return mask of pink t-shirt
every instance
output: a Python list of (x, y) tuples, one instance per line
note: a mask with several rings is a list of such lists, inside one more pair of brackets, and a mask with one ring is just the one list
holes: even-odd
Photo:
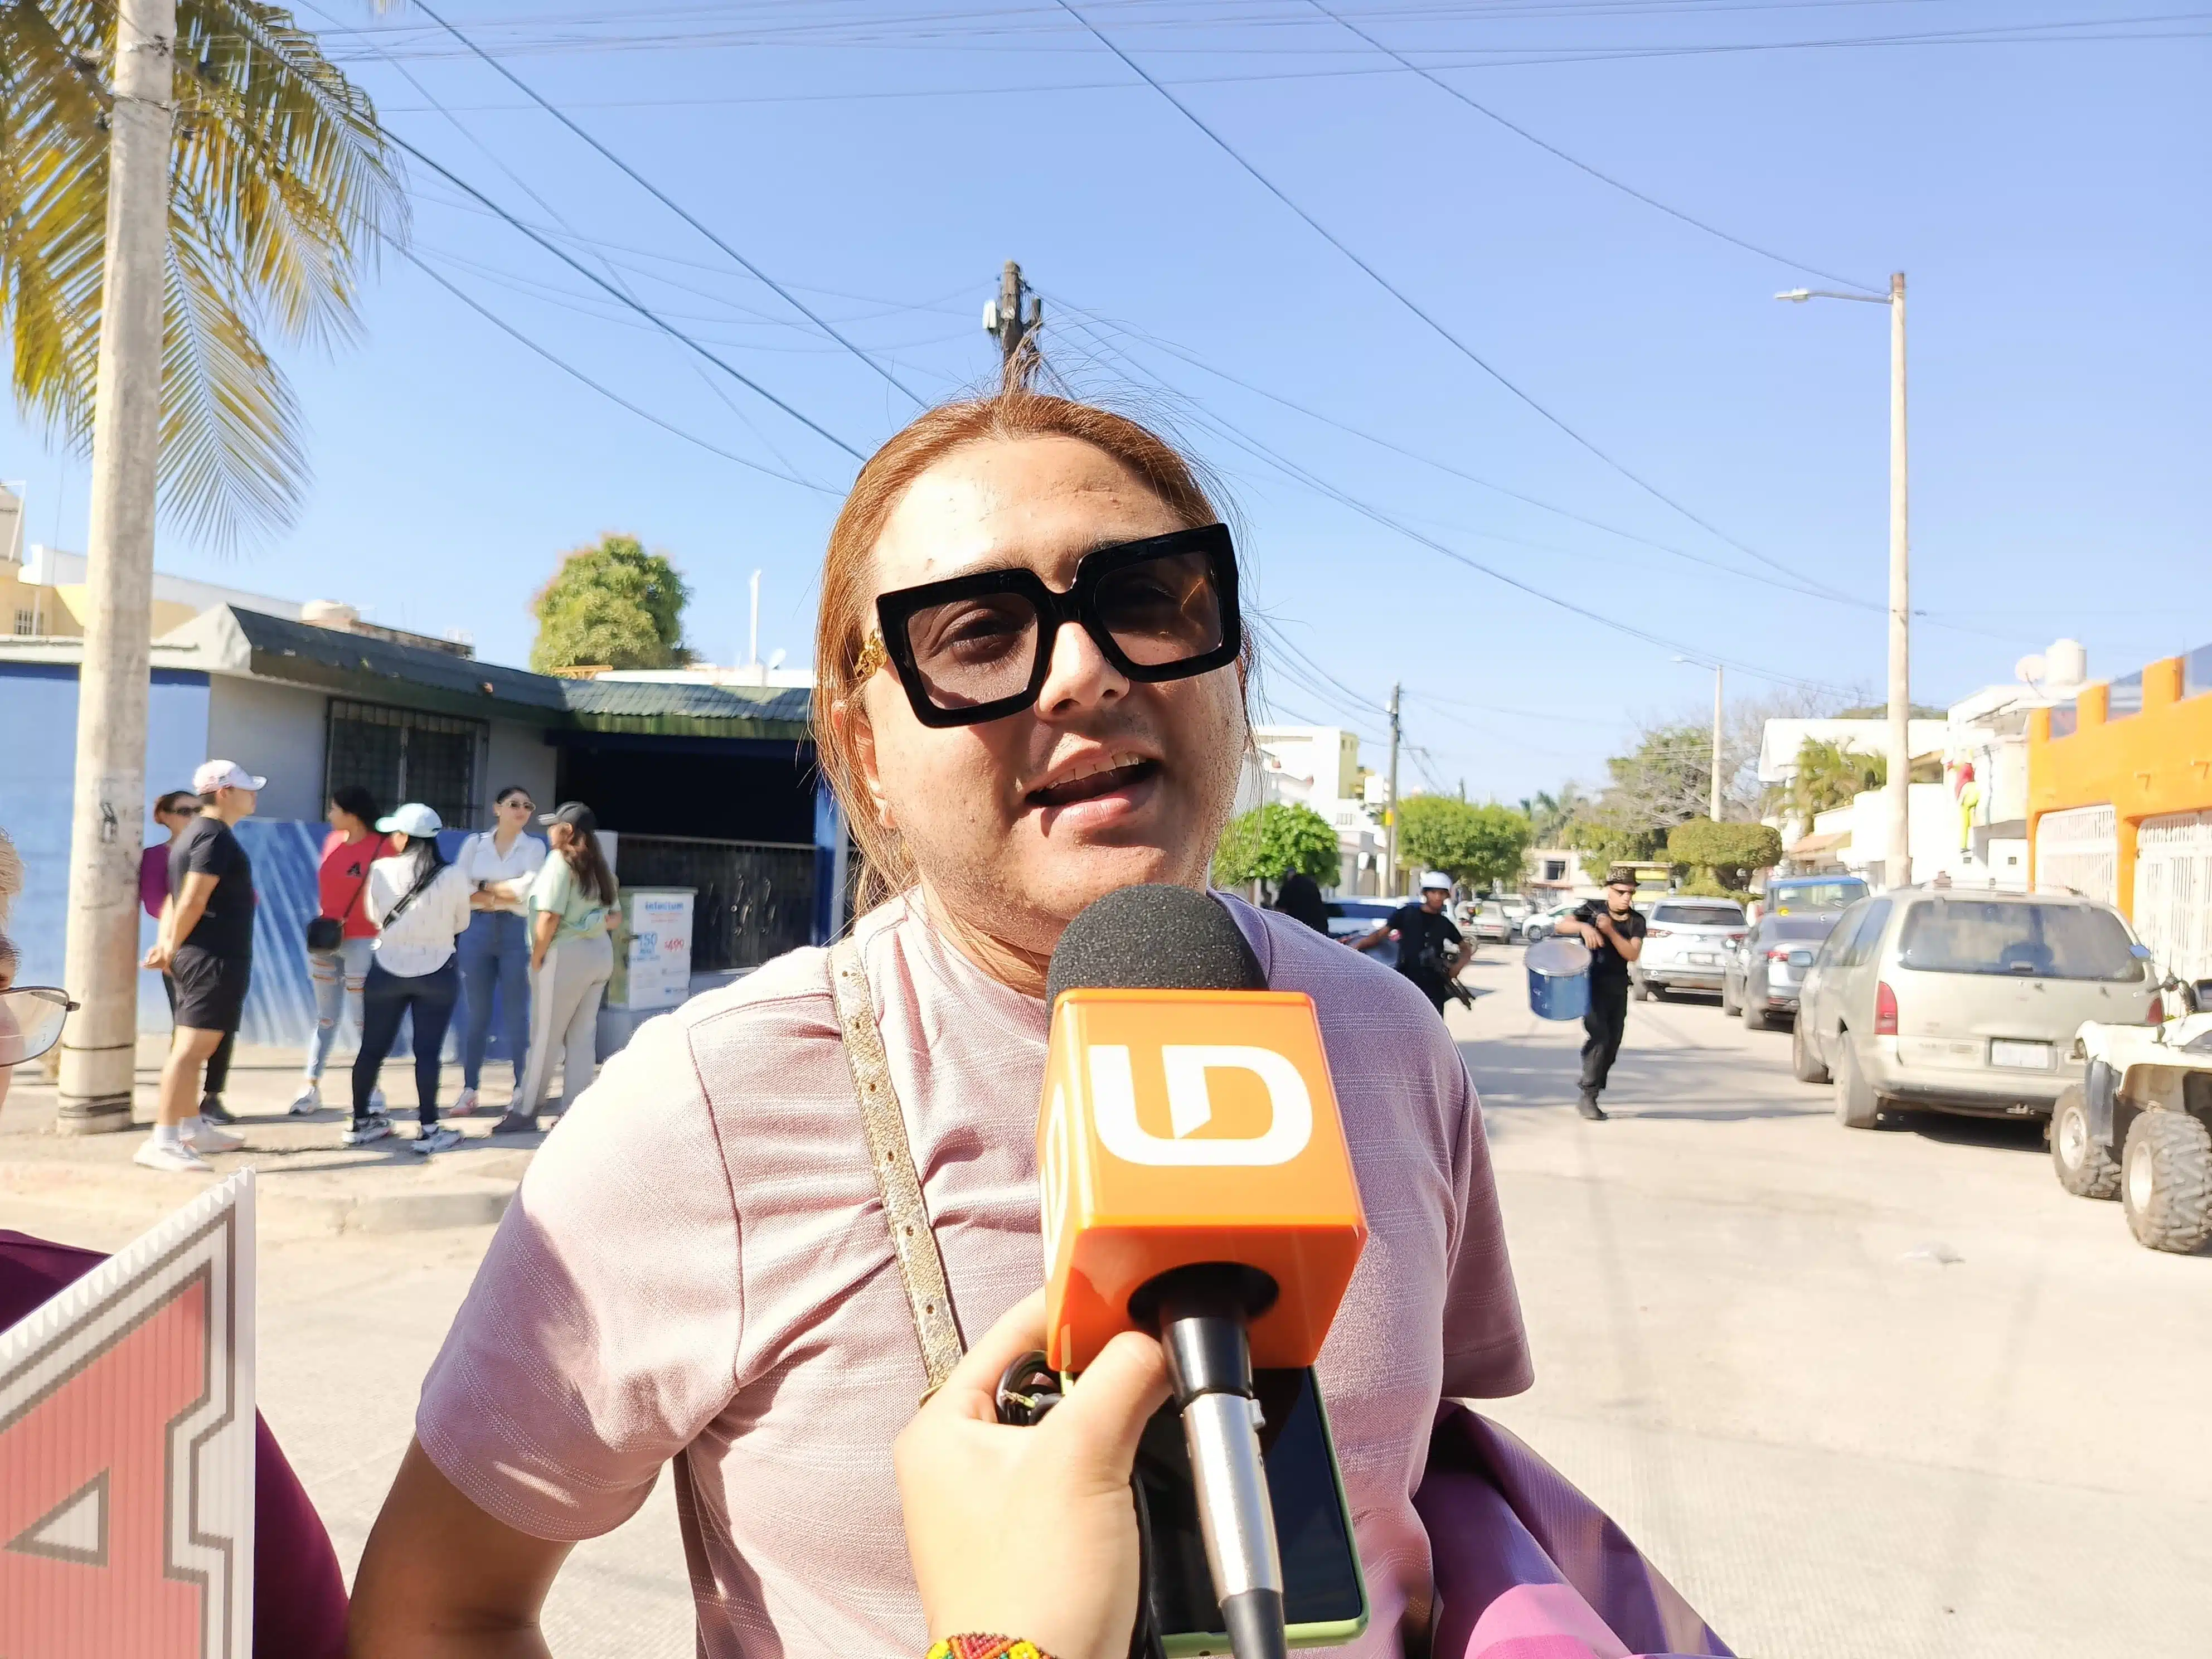
[[(529, 1534), (565, 1542), (605, 1533), (634, 1513), (672, 1459), (704, 1656), (777, 1653), (787, 1659), (920, 1654), (927, 1640), (906, 1551), (890, 1451), (925, 1386), (921, 1355), (878, 1198), (821, 951), (805, 949), (647, 1024), (607, 1066), (536, 1157), (423, 1388), (416, 1432), (435, 1465), (480, 1508)], [(1412, 1504), (1439, 1396), (1495, 1397), (1526, 1388), (1531, 1373), (1474, 1091), (1442, 1023), (1412, 982), (1294, 921), (1226, 899), (1274, 986), (1315, 998), (1372, 1233), (1318, 1366), (1369, 1582), (1373, 1623), (1352, 1652), (1395, 1655), (1407, 1603), (1426, 1604), (1427, 1540)], [(952, 949), (910, 898), (879, 908), (855, 927), (960, 1325), (971, 1340), (1042, 1280), (1034, 1138), (1047, 1036), (1045, 1005), (994, 981)]]

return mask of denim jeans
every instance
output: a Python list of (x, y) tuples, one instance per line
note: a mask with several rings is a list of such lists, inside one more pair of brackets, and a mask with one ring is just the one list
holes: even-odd
[(456, 960), (449, 957), (439, 969), (422, 975), (395, 975), (372, 959), (364, 987), (364, 1030), (361, 1048), (352, 1067), (353, 1118), (357, 1123), (367, 1118), (382, 1063), (395, 1043), (402, 1018), (411, 1011), (413, 1051), (420, 1122), (427, 1130), (437, 1119), (436, 1098), (443, 1042), (460, 989)]
[(477, 912), (457, 943), (467, 1009), (462, 1049), (465, 1088), (478, 1088), (491, 1025), (495, 986), (498, 990), (502, 1030), (518, 1088), (524, 1078), (529, 1036), (530, 982), (527, 923), (524, 916), (503, 911)]
[(374, 938), (344, 939), (336, 952), (308, 952), (308, 967), (316, 1004), (317, 1025), (309, 1048), (306, 1077), (310, 1081), (319, 1080), (325, 1070), (343, 1013), (350, 1010), (358, 1037), (364, 1025), (362, 989), (373, 951)]

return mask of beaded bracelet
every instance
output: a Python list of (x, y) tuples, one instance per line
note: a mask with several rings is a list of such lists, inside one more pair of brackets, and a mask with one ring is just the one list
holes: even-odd
[(939, 1639), (929, 1649), (926, 1659), (1051, 1659), (1029, 1640), (998, 1635), (969, 1633), (955, 1635)]

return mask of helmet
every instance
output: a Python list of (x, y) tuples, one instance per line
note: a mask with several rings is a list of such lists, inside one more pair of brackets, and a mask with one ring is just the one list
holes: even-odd
[(1434, 889), (1439, 889), (1449, 891), (1454, 885), (1452, 878), (1443, 872), (1431, 871), (1423, 874), (1419, 881), (1419, 887), (1424, 891)]

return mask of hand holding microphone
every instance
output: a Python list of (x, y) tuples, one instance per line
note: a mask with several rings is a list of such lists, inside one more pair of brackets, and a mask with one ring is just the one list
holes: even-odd
[(1033, 1429), (1000, 1424), (994, 1391), (1008, 1365), (1043, 1345), (1044, 1294), (1039, 1291), (1011, 1310), (979, 1341), (898, 1437), (893, 1450), (911, 1556), (932, 1641), (957, 1633), (993, 1632), (1028, 1639), (1057, 1659), (1126, 1659), (1138, 1607), (1139, 1548), (1129, 1483), (1139, 1439), (1146, 1420), (1168, 1395), (1161, 1348), (1147, 1336), (1126, 1332), (1109, 1342), (1060, 1404)]

